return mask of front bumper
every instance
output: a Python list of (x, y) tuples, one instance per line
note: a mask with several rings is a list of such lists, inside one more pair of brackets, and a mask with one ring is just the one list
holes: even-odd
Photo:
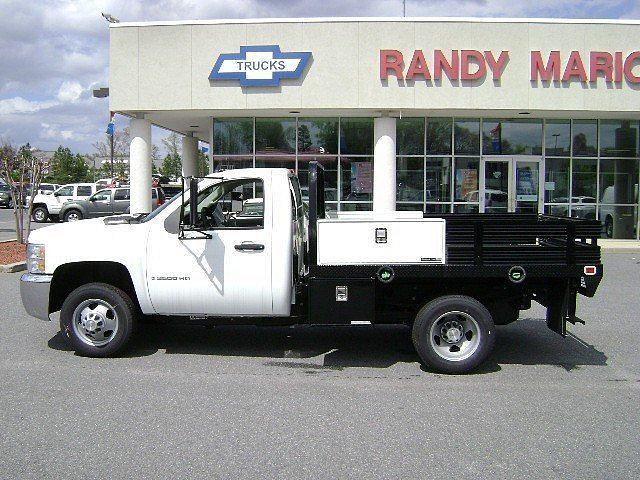
[(49, 315), (49, 297), (52, 278), (52, 275), (38, 274), (22, 274), (20, 281), (20, 292), (23, 305), (27, 313), (32, 316), (44, 320), (50, 320)]

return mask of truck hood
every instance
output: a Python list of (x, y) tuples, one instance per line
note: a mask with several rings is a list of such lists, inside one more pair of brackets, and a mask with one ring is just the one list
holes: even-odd
[(37, 244), (43, 244), (60, 239), (85, 237), (88, 238), (87, 235), (94, 235), (107, 228), (102, 218), (90, 219), (75, 222), (65, 223), (61, 223), (41, 228), (31, 231), (27, 242)]

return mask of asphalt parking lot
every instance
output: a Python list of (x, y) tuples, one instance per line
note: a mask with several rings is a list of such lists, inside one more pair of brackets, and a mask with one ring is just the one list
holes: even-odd
[[(15, 227), (15, 219), (13, 215), (13, 209), (8, 209), (0, 207), (0, 241), (11, 240), (16, 238)], [(54, 223), (47, 223), (39, 224), (32, 221), (32, 229), (42, 228), (48, 225), (52, 225)]]
[(587, 326), (570, 326), (572, 334), (564, 340), (546, 329), (541, 307), (531, 309), (515, 324), (498, 328), (497, 350), (481, 372), (466, 376), (444, 376), (421, 370), (406, 330), (394, 327), (311, 328), (193, 327), (144, 326), (125, 357), (100, 360), (75, 356), (61, 340), (56, 322), (43, 322), (26, 316), (18, 299), (18, 274), (0, 274), (0, 478), (452, 478), (631, 479), (640, 477), (640, 356), (637, 339), (640, 274), (640, 255), (612, 254), (605, 256), (605, 278), (596, 299), (581, 299), (578, 313)]

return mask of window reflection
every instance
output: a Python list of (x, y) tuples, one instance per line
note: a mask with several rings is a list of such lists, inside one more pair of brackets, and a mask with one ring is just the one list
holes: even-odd
[(419, 118), (403, 118), (397, 120), (396, 135), (396, 152), (400, 155), (424, 155), (424, 131), (425, 119), (421, 117)]
[(513, 154), (524, 155), (541, 155), (542, 151), (542, 121), (535, 119), (528, 120), (514, 119), (487, 119), (483, 121), (483, 154), (488, 155)]
[(301, 154), (338, 154), (338, 120), (335, 118), (318, 118), (314, 119), (306, 118), (300, 118), (298, 122), (298, 152)]
[(357, 157), (349, 158), (341, 157), (340, 162), (341, 188), (340, 199), (346, 201), (371, 201), (373, 190), (373, 159), (369, 157)]
[(574, 120), (572, 124), (572, 132), (573, 156), (595, 156), (597, 153), (597, 120)]
[(341, 118), (340, 123), (340, 153), (350, 155), (369, 155), (373, 154), (373, 118)]
[(559, 203), (563, 199), (567, 201), (569, 186), (569, 180), (570, 160), (567, 158), (547, 158), (545, 164), (545, 182), (544, 187), (545, 197), (545, 201), (551, 203)]
[(638, 202), (638, 161), (634, 159), (602, 159), (600, 162), (600, 203), (605, 204), (629, 204)]
[(570, 154), (571, 137), (570, 132), (570, 120), (556, 120), (554, 119), (545, 121), (545, 156), (569, 156)]
[(476, 155), (480, 153), (480, 123), (479, 119), (455, 119), (454, 136), (455, 154), (467, 154)]
[(479, 160), (475, 158), (456, 157), (455, 162), (454, 182), (455, 188), (455, 201), (474, 202), (478, 202), (479, 176)]
[(452, 118), (427, 118), (426, 141), (426, 154), (450, 154), (451, 152)]
[(255, 136), (256, 154), (290, 154), (295, 153), (296, 126), (296, 122), (295, 118), (287, 118), (283, 119), (273, 118), (256, 118), (255, 127)]
[(600, 155), (612, 157), (637, 157), (638, 126), (638, 122), (629, 120), (600, 120)]
[(214, 119), (213, 124), (214, 154), (232, 155), (235, 154), (251, 154), (253, 151), (253, 118), (228, 118), (226, 119)]
[(422, 202), (424, 193), (424, 158), (398, 157), (396, 163), (396, 178), (397, 182), (396, 193), (396, 197), (397, 201), (407, 201)]

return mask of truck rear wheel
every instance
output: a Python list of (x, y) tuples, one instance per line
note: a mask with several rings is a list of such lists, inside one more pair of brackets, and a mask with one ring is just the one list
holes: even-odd
[(104, 283), (90, 283), (77, 288), (67, 297), (61, 308), (60, 322), (61, 331), (73, 349), (80, 354), (92, 357), (105, 357), (113, 355), (122, 349), (130, 338), (133, 330), (135, 309), (132, 300), (125, 292), (120, 289)]
[(39, 223), (43, 223), (46, 222), (49, 216), (47, 208), (44, 206), (35, 206), (37, 207), (33, 208), (32, 214), (32, 218), (35, 222)]
[(412, 337), (414, 346), (419, 356), (425, 365), (439, 372), (453, 374), (466, 373), (478, 367), (486, 359), (493, 349), (495, 341), (494, 324), (490, 313), (481, 303), (471, 297), (458, 295), (439, 297), (426, 305), (418, 312), (413, 326)]

